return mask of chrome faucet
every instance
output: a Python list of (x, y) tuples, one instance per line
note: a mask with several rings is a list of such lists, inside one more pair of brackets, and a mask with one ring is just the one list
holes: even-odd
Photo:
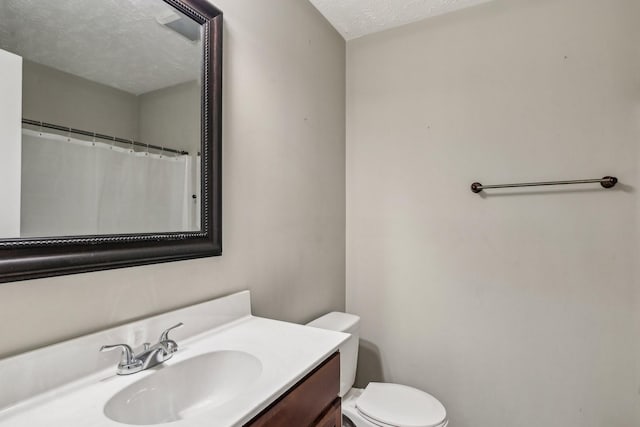
[(136, 355), (130, 346), (126, 344), (106, 345), (100, 348), (100, 352), (104, 352), (118, 349), (122, 349), (122, 354), (121, 359), (117, 367), (117, 375), (130, 375), (153, 367), (164, 362), (172, 357), (175, 352), (178, 351), (178, 344), (168, 336), (169, 332), (175, 329), (182, 327), (184, 323), (179, 323), (166, 330), (162, 333), (158, 342), (152, 346), (150, 343), (144, 343), (142, 352)]

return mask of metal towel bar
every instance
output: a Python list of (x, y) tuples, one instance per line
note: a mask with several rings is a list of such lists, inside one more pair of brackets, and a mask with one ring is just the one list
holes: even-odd
[(611, 176), (606, 176), (601, 179), (593, 179), (575, 180), (561, 181), (539, 182), (507, 184), (491, 185), (484, 185), (478, 182), (474, 182), (471, 186), (471, 191), (477, 194), (487, 189), (511, 188), (524, 187), (544, 186), (565, 185), (599, 183), (604, 189), (612, 189), (618, 182), (618, 178)]

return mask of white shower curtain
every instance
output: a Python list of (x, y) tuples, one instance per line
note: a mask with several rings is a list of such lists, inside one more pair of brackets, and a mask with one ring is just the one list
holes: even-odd
[(189, 231), (193, 229), (192, 174), (192, 162), (189, 156), (171, 157), (139, 152), (98, 142), (85, 141), (65, 136), (24, 129), (23, 134), (22, 165), (21, 236), (26, 237), (125, 234), (132, 233)]

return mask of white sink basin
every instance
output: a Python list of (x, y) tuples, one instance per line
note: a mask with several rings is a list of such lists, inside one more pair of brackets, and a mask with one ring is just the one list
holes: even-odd
[(194, 357), (170, 366), (163, 367), (156, 372), (126, 387), (111, 398), (104, 407), (104, 412), (107, 417), (117, 422), (132, 425), (151, 425), (168, 423), (185, 419), (200, 412), (225, 404), (242, 393), (246, 387), (260, 377), (262, 370), (262, 364), (259, 359), (248, 353), (240, 351), (216, 351)]

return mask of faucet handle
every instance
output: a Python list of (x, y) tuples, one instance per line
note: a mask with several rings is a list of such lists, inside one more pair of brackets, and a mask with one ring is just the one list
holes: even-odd
[(161, 342), (169, 341), (169, 337), (168, 336), (169, 332), (175, 329), (181, 328), (181, 327), (185, 325), (181, 322), (163, 331), (160, 337), (159, 342), (163, 343)]
[(114, 350), (118, 349), (122, 349), (121, 364), (125, 365), (126, 364), (128, 365), (134, 363), (134, 354), (132, 349), (129, 345), (125, 344), (118, 344), (116, 345), (105, 345), (100, 348), (100, 352), (105, 352)]
[(138, 368), (142, 365), (141, 361), (135, 358), (132, 348), (128, 345), (124, 344), (118, 344), (116, 345), (105, 345), (100, 348), (100, 352), (113, 351), (111, 350), (121, 349), (122, 351), (121, 360), (118, 366), (119, 370), (125, 370)]

